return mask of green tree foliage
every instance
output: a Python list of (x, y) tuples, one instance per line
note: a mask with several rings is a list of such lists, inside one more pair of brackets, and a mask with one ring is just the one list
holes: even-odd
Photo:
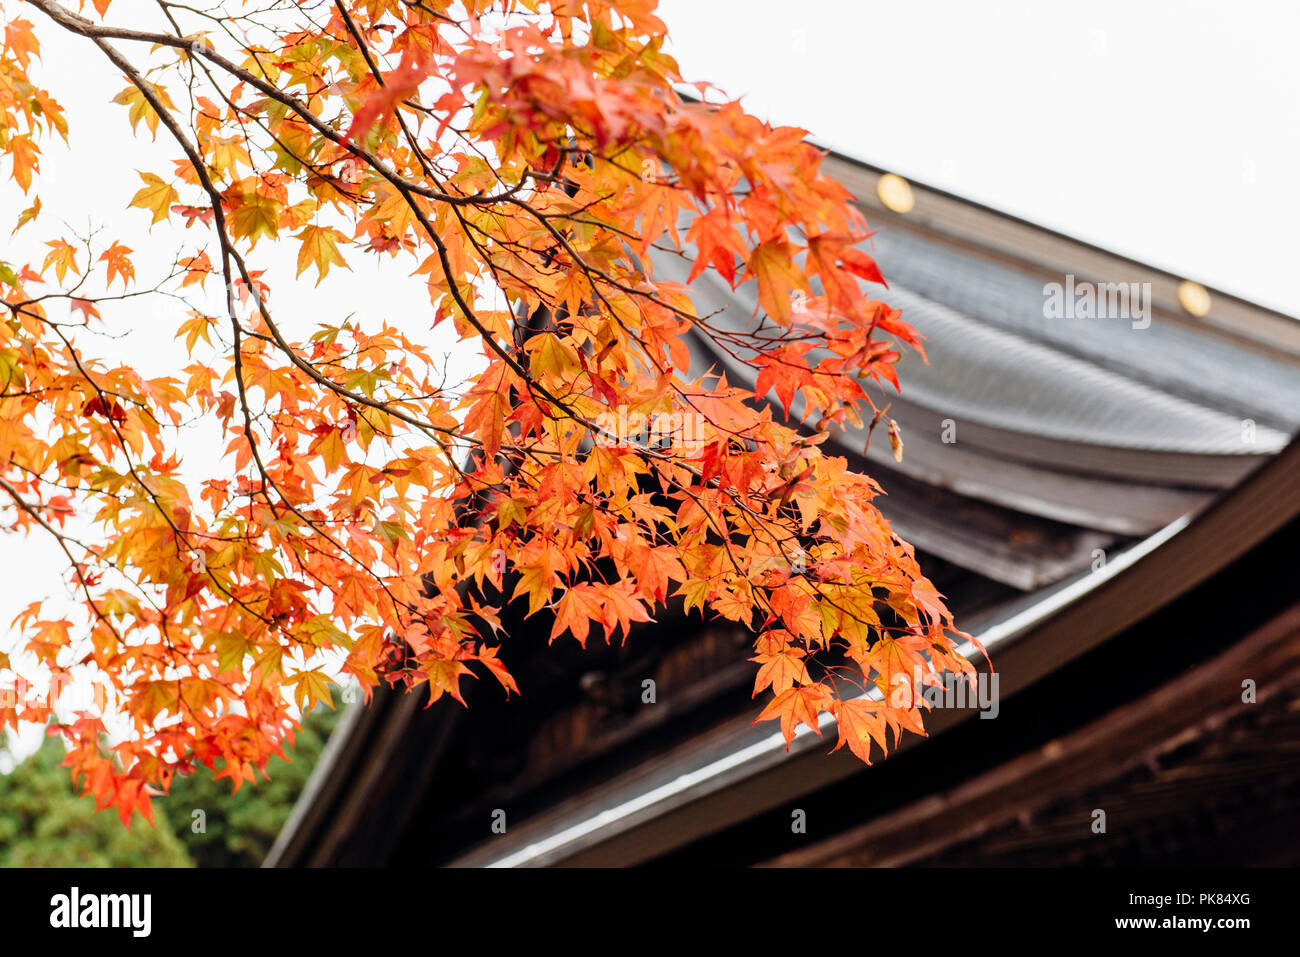
[(124, 828), (115, 811), (96, 812), (93, 800), (76, 796), (66, 768), (59, 767), (65, 749), (52, 737), (8, 775), (0, 775), (0, 867), (192, 867), (191, 858), (167, 822), (164, 809), (155, 805), (155, 828), (138, 818), (129, 832)]
[[(7, 775), (0, 775), (0, 867), (258, 867), (290, 813), (337, 720), (338, 712), (321, 707), (308, 715), (291, 748), (284, 749), (290, 761), (274, 758), (266, 765), (269, 779), (231, 793), (229, 780), (215, 780), (206, 769), (175, 780), (169, 794), (154, 800), (154, 828), (137, 817), (130, 831), (123, 828), (115, 811), (96, 812), (93, 799), (76, 795), (66, 768), (59, 767), (65, 749), (53, 737)], [(203, 826), (200, 830), (194, 811), (203, 811)]]

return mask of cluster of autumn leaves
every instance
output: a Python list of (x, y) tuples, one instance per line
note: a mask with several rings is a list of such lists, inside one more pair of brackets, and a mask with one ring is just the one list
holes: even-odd
[[(26, 19), (7, 14), (0, 68), (0, 147), (31, 204), (16, 226), (51, 230), (43, 263), (0, 264), (0, 520), (8, 528), (55, 536), (82, 600), (78, 618), (48, 617), (36, 602), (20, 618), (28, 652), (50, 676), (88, 669), (109, 706), (130, 716), (131, 734), (109, 742), (101, 714), (57, 715), (48, 699), (0, 706), (0, 724), (50, 720), (69, 744), (68, 765), (102, 805), (148, 814), (150, 792), (203, 765), (241, 785), (291, 736), (297, 712), (329, 699), (329, 654), (368, 691), (384, 680), (458, 698), (476, 664), (515, 692), (499, 601), (551, 616), (549, 638), (621, 640), (669, 600), (755, 630), (756, 694), (788, 739), (830, 712), (844, 744), (864, 759), (907, 729), (922, 732), (917, 700), (897, 699), (898, 678), (966, 670), (946, 606), (873, 504), (881, 489), (821, 447), (832, 429), (872, 413), (865, 383), (890, 382), (900, 346), (921, 348), (913, 331), (861, 283), (883, 280), (861, 245), (866, 225), (798, 129), (767, 127), (738, 106), (685, 100), (653, 1), (340, 0), (286, 17), (167, 11), (165, 30), (116, 23), (108, 0), (94, 0), (94, 19), (47, 0), (29, 0)], [(75, 236), (39, 215), (39, 144), (68, 132), (61, 108), (41, 86), (59, 75), (39, 65), (38, 34), (66, 29), (124, 73), (126, 121), (157, 142), (157, 168), (120, 175), (132, 207), (193, 228), (175, 259), (170, 292), (223, 288), (221, 310), (180, 312), (174, 326), (192, 361), (174, 375), (152, 378), (86, 353), (77, 325), (108, 324), (97, 307), (137, 287), (130, 248)], [(324, 324), (302, 342), (287, 334), (256, 261), (261, 242), (296, 244), (298, 272), (324, 279), (356, 257), (378, 255), (427, 288), (431, 309), (410, 329), (371, 315)], [(655, 279), (654, 262), (684, 256), (732, 285), (755, 282), (760, 312), (743, 325), (696, 313), (688, 286)], [(703, 424), (691, 445), (604, 445), (593, 423), (614, 412), (691, 414)], [(482, 353), (481, 371), (460, 388), (417, 333), (446, 320)], [(197, 416), (221, 432), (228, 474), (199, 481), (182, 468), (188, 426)], [(732, 385), (698, 355), (722, 356), (756, 371), (753, 391)]]

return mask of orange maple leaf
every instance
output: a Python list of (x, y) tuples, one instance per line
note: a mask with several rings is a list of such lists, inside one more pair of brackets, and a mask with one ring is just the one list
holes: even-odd
[(798, 724), (804, 724), (820, 737), (822, 733), (819, 724), (819, 714), (832, 700), (830, 689), (823, 684), (818, 683), (790, 688), (775, 697), (753, 723), (765, 720), (780, 719), (781, 734), (785, 737), (787, 751), (796, 734)]

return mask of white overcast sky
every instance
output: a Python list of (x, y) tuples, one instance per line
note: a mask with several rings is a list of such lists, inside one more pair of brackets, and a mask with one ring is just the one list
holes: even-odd
[(807, 129), (824, 146), (1295, 316), (1300, 316), (1300, 239), (1294, 221), (1300, 207), (1300, 3), (1290, 0), (1034, 2), (947, 0), (661, 0), (660, 9), (685, 76), (714, 82), (766, 119)]

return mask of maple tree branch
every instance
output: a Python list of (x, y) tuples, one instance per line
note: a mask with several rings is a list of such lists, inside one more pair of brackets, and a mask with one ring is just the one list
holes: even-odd
[[(425, 431), (442, 432), (450, 436), (459, 437), (456, 430), (438, 427), (332, 382), (298, 354), (297, 350), (284, 339), (271, 317), (243, 260), (229, 240), (221, 194), (208, 175), (206, 165), (151, 86), (122, 55), (92, 31), (83, 34), (92, 40), (141, 92), (187, 156), (211, 202), (218, 236), (223, 252), (235, 261), (241, 277), (279, 348), (300, 369), (320, 384), (353, 402), (385, 412)], [(47, 0), (27, 0), (39, 4), (61, 9)], [(232, 277), (227, 274), (226, 281), (229, 299)]]
[(456, 205), (490, 205), (505, 199), (507, 194), (480, 196), (460, 196), (441, 192), (404, 179), (372, 153), (338, 133), (296, 98), (216, 52), (203, 39), (178, 37), (171, 34), (126, 29), (101, 25), (70, 11), (51, 0), (25, 0), (66, 29), (90, 39), (116, 39), (167, 46), (207, 60), (237, 79), (291, 109), (321, 135), (365, 162), (396, 186), (436, 201)]
[(68, 546), (68, 542), (74, 542), (88, 554), (98, 556), (92, 548), (79, 540), (56, 529), (43, 518), (35, 507), (26, 501), (15, 487), (0, 475), (0, 486), (11, 498), (17, 507), (30, 516), (39, 526), (53, 537), (69, 561), (81, 589), (98, 620), (108, 628), (117, 639), (123, 639), (116, 627), (102, 610), (91, 592), (82, 568), (83, 563), (76, 560)]
[[(594, 431), (595, 426), (545, 389), (499, 344), (474, 313), (455, 280), (445, 244), (413, 197), (412, 193), (456, 205), (489, 205), (502, 201), (514, 201), (513, 191), (486, 197), (457, 197), (426, 189), (399, 176), (375, 156), (340, 137), (296, 99), (231, 62), (198, 40), (97, 25), (49, 0), (27, 0), (65, 28), (95, 41), (110, 59), (131, 79), (181, 145), (211, 197), (220, 232), (225, 231), (220, 194), (207, 176), (205, 164), (180, 131), (149, 83), (114, 49), (102, 41), (109, 39), (123, 39), (171, 46), (204, 58), (292, 109), (326, 137), (355, 153), (399, 190), (435, 248), (454, 302), (487, 344), (520, 379), (532, 383), (537, 392), (575, 421)], [(236, 263), (274, 338), (290, 360), (322, 384), (360, 403), (385, 411), (423, 429), (426, 425), (365, 397), (353, 394), (330, 382), (297, 355), (296, 351), (284, 340), (266, 310), (239, 256), (235, 256)]]
[[(229, 240), (220, 196), (195, 148), (180, 129), (170, 112), (157, 96), (152, 87), (124, 57), (99, 37), (88, 35), (105, 54), (140, 90), (189, 159), (211, 199), (219, 242), (222, 247), (227, 306), (235, 338), (235, 357), (236, 381), (245, 420), (245, 434), (253, 457), (263, 480), (275, 488), (283, 504), (318, 534), (375, 579), (397, 608), (399, 604), (414, 612), (413, 606), (397, 600), (381, 577), (366, 563), (361, 561), (291, 503), (269, 474), (257, 448), (241, 370), (242, 352), (239, 342), (241, 333), (233, 302), (233, 279), (227, 266), (233, 258), (244, 282), (278, 346), (296, 365), (319, 383), (362, 405), (367, 405), (393, 415), (421, 428), (456, 435), (456, 430), (438, 428), (331, 382), (298, 355), (296, 350), (284, 340), (271, 318), (244, 261)], [(204, 569), (219, 589), (268, 624), (274, 623), (254, 611), (230, 593), (204, 563)], [(185, 538), (155, 497), (155, 503), (182, 542)], [(131, 467), (132, 474), (140, 485), (153, 496)], [(274, 506), (264, 492), (268, 507), (274, 512)]]

